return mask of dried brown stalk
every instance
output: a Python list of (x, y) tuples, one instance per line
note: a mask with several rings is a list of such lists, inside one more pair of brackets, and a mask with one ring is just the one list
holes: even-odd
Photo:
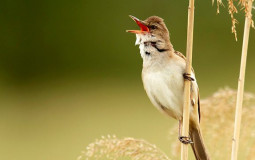
[[(185, 72), (189, 74), (191, 74), (192, 55), (193, 45), (193, 39), (194, 21), (194, 0), (189, 0), (188, 17), (187, 36), (187, 42), (186, 55), (187, 59), (186, 60), (186, 68)], [(190, 108), (189, 110), (190, 104), (190, 88), (191, 82), (189, 81), (185, 81), (184, 84), (184, 100), (183, 113), (183, 117), (182, 122), (183, 120), (182, 136), (184, 136), (188, 137), (189, 135), (189, 114)], [(181, 160), (188, 160), (188, 145), (183, 143), (182, 142), (181, 149)]]
[(252, 13), (251, 15), (252, 7), (252, 1), (254, 0), (248, 0), (248, 3), (244, 2), (243, 2), (246, 8), (245, 7), (245, 11), (247, 8), (246, 14), (243, 40), (242, 53), (241, 62), (239, 79), (238, 84), (237, 100), (236, 105), (235, 123), (234, 130), (234, 134), (232, 142), (232, 149), (231, 160), (237, 160), (238, 151), (240, 134), (240, 133), (242, 114), (243, 97), (245, 78), (246, 62), (247, 58), (248, 46), (249, 40), (249, 36), (251, 24), (251, 19)]

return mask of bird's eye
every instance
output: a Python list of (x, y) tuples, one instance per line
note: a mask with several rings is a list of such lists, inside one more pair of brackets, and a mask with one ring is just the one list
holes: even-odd
[(150, 28), (153, 29), (157, 29), (157, 26), (153, 25), (151, 25)]

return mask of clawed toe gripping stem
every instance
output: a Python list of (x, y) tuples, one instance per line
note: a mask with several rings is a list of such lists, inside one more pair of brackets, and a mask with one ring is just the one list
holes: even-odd
[(189, 144), (193, 143), (190, 137), (183, 136), (179, 136), (179, 139), (181, 143), (185, 144)]
[(190, 76), (192, 75), (188, 73), (184, 73), (183, 76), (185, 80), (194, 81), (195, 79)]

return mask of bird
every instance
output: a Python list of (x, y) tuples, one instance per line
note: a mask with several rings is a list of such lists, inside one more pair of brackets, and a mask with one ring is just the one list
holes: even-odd
[[(169, 32), (163, 19), (157, 16), (152, 16), (143, 21), (131, 15), (130, 16), (137, 24), (140, 28), (140, 30), (127, 30), (127, 32), (136, 34), (136, 38), (135, 45), (139, 45), (140, 53), (143, 60), (142, 79), (144, 88), (152, 104), (162, 113), (179, 121), (179, 139), (181, 143), (187, 144), (191, 144), (196, 160), (210, 160), (210, 158), (203, 139), (200, 127), (200, 107), (199, 90), (194, 71), (192, 67), (191, 74), (185, 73), (186, 63), (186, 58), (181, 52), (174, 50), (173, 46), (170, 40)], [(184, 94), (184, 81), (186, 80), (191, 81), (190, 92), (190, 99), (191, 101), (190, 106), (189, 133), (189, 137), (182, 136), (181, 132), (183, 116)]]

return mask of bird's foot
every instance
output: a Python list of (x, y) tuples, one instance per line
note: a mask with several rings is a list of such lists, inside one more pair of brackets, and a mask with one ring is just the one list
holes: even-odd
[(185, 144), (189, 144), (193, 143), (190, 137), (183, 136), (179, 136), (179, 139), (181, 143)]
[(189, 73), (184, 73), (183, 76), (185, 80), (194, 81), (194, 77), (193, 79)]

